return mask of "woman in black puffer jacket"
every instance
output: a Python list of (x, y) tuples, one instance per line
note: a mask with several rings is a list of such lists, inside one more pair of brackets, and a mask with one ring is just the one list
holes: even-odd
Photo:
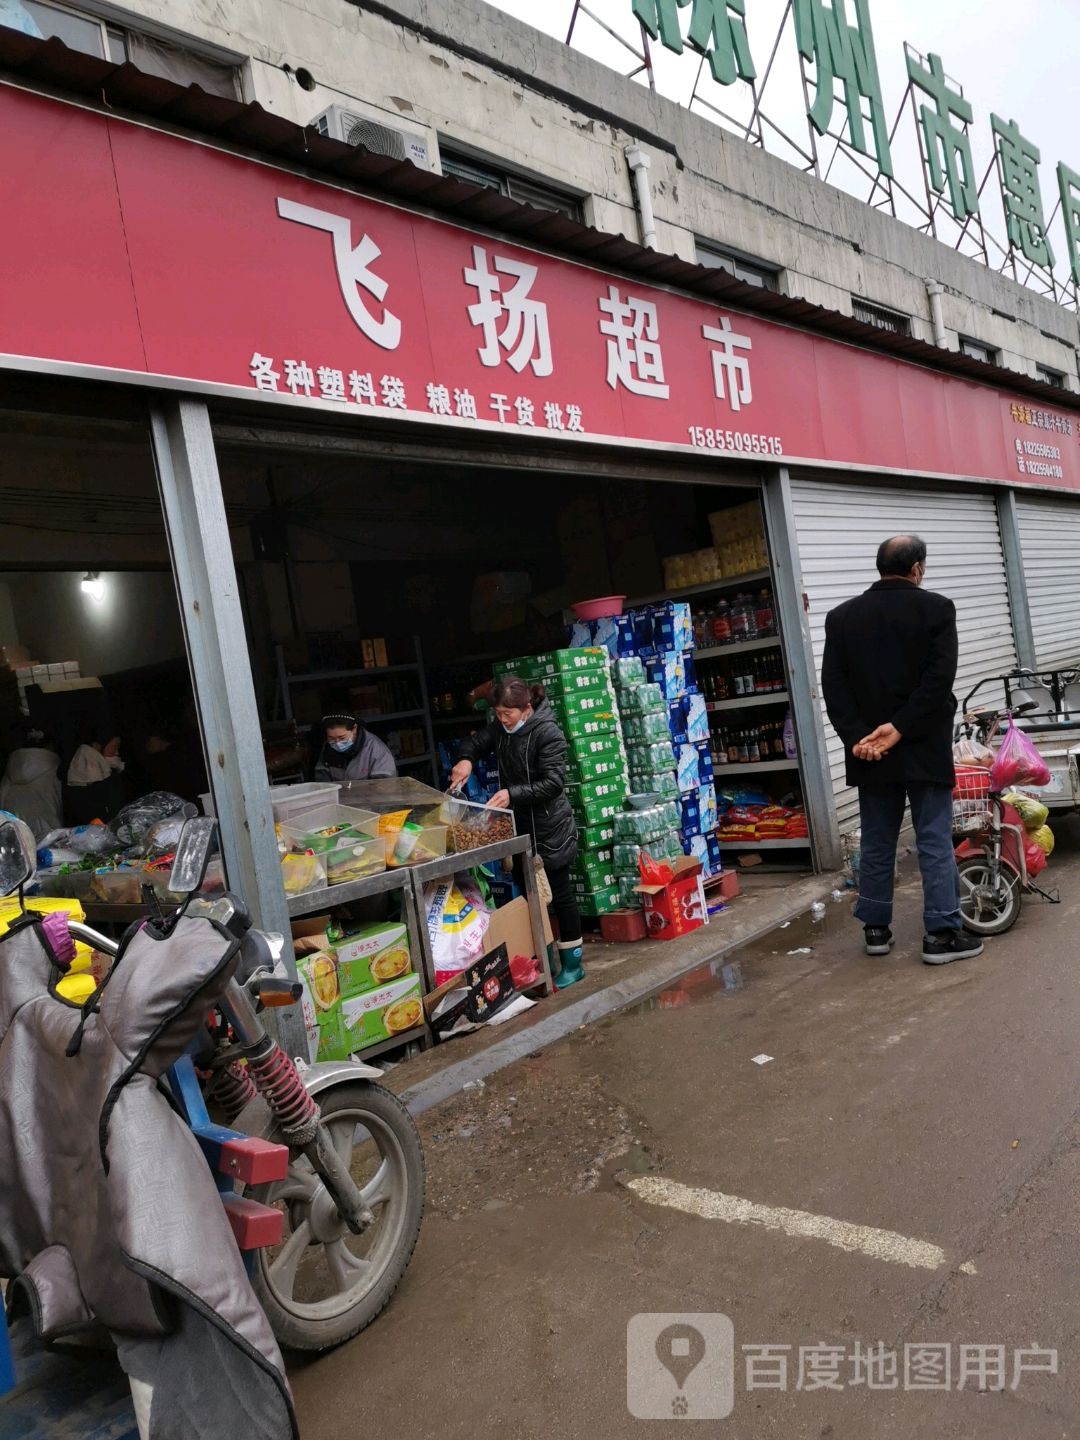
[(452, 789), (465, 784), (478, 757), (494, 752), (503, 788), (490, 801), (491, 806), (513, 810), (518, 833), (530, 833), (549, 880), (560, 934), (559, 949), (562, 968), (555, 984), (561, 989), (583, 978), (581, 916), (571, 890), (570, 869), (578, 850), (575, 817), (565, 792), (567, 740), (555, 720), (543, 688), (511, 675), (495, 684), (493, 696), (495, 720), (461, 745), (460, 757), (451, 774)]

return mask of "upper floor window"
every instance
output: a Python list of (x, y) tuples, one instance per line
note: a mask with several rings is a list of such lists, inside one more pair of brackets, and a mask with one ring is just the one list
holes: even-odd
[(1000, 352), (995, 348), (977, 340), (960, 335), (959, 340), (960, 353), (969, 358), (989, 364), (998, 364), (1000, 359)]
[(1035, 364), (1036, 378), (1044, 383), (1061, 389), (1065, 389), (1065, 377), (1064, 373), (1039, 364)]
[(209, 93), (232, 99), (242, 98), (236, 65), (143, 32), (132, 30), (88, 13), (48, 0), (13, 0), (16, 18), (26, 21), (21, 28), (41, 38), (57, 38), (72, 49), (120, 64), (130, 62), (146, 73), (184, 85), (197, 84)]
[(910, 318), (901, 312), (897, 312), (886, 307), (868, 302), (853, 296), (852, 303), (852, 317), (861, 322), (889, 332), (905, 336), (910, 334)]
[(699, 239), (696, 243), (697, 262), (703, 266), (722, 270), (746, 284), (775, 291), (779, 289), (780, 268), (767, 262), (727, 248), (709, 241)]
[(440, 157), (444, 175), (479, 186), (496, 190), (508, 198), (537, 208), (560, 213), (580, 223), (582, 219), (581, 203), (577, 197), (548, 184), (523, 177), (515, 172), (500, 169), (485, 161), (476, 160), (440, 145)]

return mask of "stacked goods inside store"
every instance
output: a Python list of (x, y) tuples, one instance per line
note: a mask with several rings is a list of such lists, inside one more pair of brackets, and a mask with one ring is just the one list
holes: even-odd
[(692, 586), (705, 585), (731, 577), (739, 577), (769, 568), (769, 561), (760, 505), (754, 500), (710, 515), (709, 520), (713, 542), (712, 547), (667, 557), (664, 561), (664, 581), (666, 589), (675, 590)]
[(733, 577), (768, 568), (769, 560), (760, 504), (756, 499), (738, 506), (713, 513), (709, 518), (713, 542), (721, 577)]
[(638, 608), (612, 621), (579, 622), (571, 634), (574, 639), (605, 634), (607, 643), (614, 646), (613, 673), (622, 721), (632, 791), (673, 800), (676, 804), (676, 828), (683, 853), (701, 860), (707, 878), (721, 872), (720, 852), (715, 833), (718, 816), (707, 706), (695, 683), (693, 621), (688, 603), (668, 602)]
[(626, 752), (611, 676), (611, 663), (607, 649), (588, 645), (510, 660), (496, 666), (496, 678), (512, 673), (529, 682), (543, 685), (556, 720), (567, 739), (567, 793), (578, 823), (579, 853), (572, 872), (573, 891), (583, 917), (596, 918), (618, 908), (618, 889), (613, 865), (614, 817), (621, 809), (629, 787)]

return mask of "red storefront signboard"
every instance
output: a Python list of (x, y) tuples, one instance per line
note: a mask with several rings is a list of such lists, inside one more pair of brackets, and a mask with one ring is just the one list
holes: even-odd
[(0, 353), (9, 367), (33, 360), (244, 389), (333, 409), (472, 426), (485, 423), (514, 432), (694, 447), (737, 458), (784, 458), (1080, 489), (1080, 426), (1073, 413), (515, 245), (159, 131), (5, 86), (0, 88), (0, 186), (7, 223), (0, 234)]

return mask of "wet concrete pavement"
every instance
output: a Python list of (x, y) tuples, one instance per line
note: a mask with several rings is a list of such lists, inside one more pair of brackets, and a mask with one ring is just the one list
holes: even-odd
[[(920, 964), (917, 888), (909, 876), (900, 889), (896, 949), (888, 960), (865, 958), (846, 906), (829, 904), (824, 922), (801, 919), (719, 964), (691, 974), (636, 1010), (612, 1017), (502, 1071), (421, 1117), (430, 1175), (428, 1217), (413, 1265), (388, 1313), (352, 1344), (292, 1372), (305, 1440), (335, 1440), (370, 1430), (383, 1436), (630, 1437), (673, 1428), (630, 1417), (626, 1399), (626, 1323), (638, 1312), (727, 1314), (735, 1325), (734, 1412), (697, 1430), (730, 1437), (921, 1437), (1036, 1440), (1080, 1434), (1080, 1300), (1074, 1278), (1080, 1253), (1080, 1086), (1076, 1061), (1080, 995), (1080, 839), (1062, 835), (1048, 878), (1062, 889), (1060, 907), (1030, 900), (1012, 934), (989, 943), (983, 958), (936, 969)], [(951, 1388), (917, 1392), (904, 1387), (904, 1345), (948, 1346)], [(775, 1388), (747, 1388), (748, 1346), (786, 1346), (787, 1378), (774, 1368)], [(1017, 1347), (1058, 1351), (1058, 1375), (1027, 1373), (1012, 1387)], [(855, 1354), (881, 1345), (899, 1358), (894, 1389), (887, 1358), (864, 1371)], [(828, 1387), (799, 1389), (800, 1347), (804, 1369), (817, 1362)], [(684, 1186), (711, 1218), (671, 1208)], [(1006, 1389), (992, 1389), (1003, 1358)]]

